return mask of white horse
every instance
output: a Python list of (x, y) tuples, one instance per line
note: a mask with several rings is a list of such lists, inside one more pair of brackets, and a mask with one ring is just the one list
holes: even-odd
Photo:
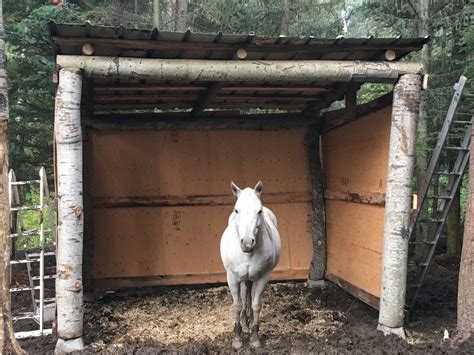
[(258, 181), (254, 189), (246, 188), (242, 190), (232, 182), (231, 187), (234, 195), (237, 199), (233, 213), (229, 217), (228, 226), (222, 236), (220, 246), (221, 257), (227, 273), (227, 280), (232, 295), (235, 314), (234, 338), (232, 344), (234, 348), (238, 349), (242, 347), (241, 332), (242, 334), (241, 319), (251, 330), (250, 346), (257, 348), (261, 345), (258, 333), (259, 327), (259, 315), (262, 305), (262, 297), (264, 289), (269, 279), (269, 275), (279, 261), (281, 245), (280, 237), (277, 228), (277, 220), (272, 211), (262, 205), (260, 197), (262, 190), (262, 182)]

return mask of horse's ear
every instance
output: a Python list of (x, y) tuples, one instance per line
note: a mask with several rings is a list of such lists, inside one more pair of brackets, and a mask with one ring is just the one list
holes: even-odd
[(258, 182), (255, 187), (254, 190), (257, 195), (260, 196), (263, 190), (263, 185), (261, 181), (258, 181)]
[(232, 180), (231, 182), (231, 187), (233, 194), (236, 198), (238, 198), (241, 192), (241, 190)]

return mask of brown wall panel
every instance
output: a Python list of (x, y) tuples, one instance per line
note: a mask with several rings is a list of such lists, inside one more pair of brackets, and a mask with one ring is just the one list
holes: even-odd
[[(219, 253), (220, 237), (226, 226), (233, 202), (221, 196), (231, 196), (230, 179), (242, 187), (253, 186), (260, 178), (264, 184), (263, 200), (265, 204), (265, 193), (278, 195), (268, 206), (277, 215), (282, 241), (282, 257), (273, 277), (279, 279), (306, 278), (312, 252), (309, 226), (310, 202), (310, 186), (304, 128), (273, 131), (206, 130), (198, 131), (91, 131), (87, 144), (91, 154), (87, 176), (93, 203), (93, 223), (94, 249), (92, 275), (98, 285), (102, 279), (107, 287), (123, 285), (194, 283), (225, 281)], [(151, 197), (159, 205), (165, 196), (168, 204), (156, 206), (114, 207), (114, 200), (144, 201)], [(216, 205), (202, 204), (170, 206), (170, 202), (183, 197), (190, 197), (206, 196), (198, 201), (211, 201), (213, 196), (222, 203)], [(287, 195), (298, 196), (295, 201), (279, 197)], [(137, 278), (137, 282), (128, 282), (122, 278)], [(162, 277), (153, 280), (146, 277)], [(105, 209), (102, 201), (107, 201)]]
[[(325, 189), (331, 191), (331, 198), (326, 199), (327, 244), (328, 248), (327, 273), (371, 295), (378, 297), (380, 293), (381, 259), (383, 236), (384, 212), (383, 202), (379, 201), (384, 195), (386, 189), (391, 107), (370, 114), (338, 129), (331, 131), (323, 136), (323, 161), (325, 173)], [(369, 196), (365, 199), (357, 198), (355, 202), (342, 201), (336, 196), (355, 196)], [(370, 205), (374, 200), (378, 200), (378, 205)]]

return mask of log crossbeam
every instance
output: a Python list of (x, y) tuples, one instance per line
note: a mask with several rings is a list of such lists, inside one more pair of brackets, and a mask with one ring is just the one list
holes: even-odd
[(207, 91), (200, 101), (194, 106), (191, 112), (191, 115), (195, 115), (199, 114), (204, 111), (206, 107), (216, 96), (219, 92), (223, 86), (223, 84), (221, 83), (214, 83), (209, 86), (209, 87)]

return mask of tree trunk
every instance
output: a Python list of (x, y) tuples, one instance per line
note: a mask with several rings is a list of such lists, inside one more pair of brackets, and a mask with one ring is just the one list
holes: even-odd
[(153, 10), (154, 26), (157, 28), (159, 28), (160, 24), (160, 1), (158, 0), (153, 0)]
[(311, 227), (313, 254), (310, 266), (308, 281), (309, 286), (319, 286), (325, 283), (323, 280), (325, 275), (327, 254), (327, 245), (325, 229), (324, 208), (324, 187), (323, 182), (324, 178), (323, 173), (320, 154), (320, 132), (311, 126), (308, 130), (306, 139), (307, 149), (309, 156), (309, 161), (311, 180), (312, 202), (312, 222)]
[[(416, 160), (416, 174), (417, 186), (419, 186), (426, 172), (428, 164), (427, 137), (427, 118), (428, 114), (427, 112), (429, 96), (428, 88), (421, 92), (419, 114), (417, 132), (418, 130)], [(431, 32), (429, 19), (430, 5), (430, 0), (419, 0), (418, 6), (419, 10), (419, 21), (418, 36), (423, 37), (428, 36)], [(425, 73), (429, 73), (429, 65), (431, 58), (431, 44), (428, 43), (423, 46), (421, 53), (421, 58), (423, 67)], [(419, 222), (415, 235), (417, 241), (423, 241), (427, 239), (428, 225)], [(420, 244), (415, 247), (415, 260), (420, 260), (423, 254), (424, 246)], [(423, 209), (420, 213), (420, 218), (428, 218), (428, 203), (425, 203)]]
[(280, 29), (280, 34), (285, 36), (289, 36), (289, 32), (288, 28), (289, 24), (289, 4), (290, 0), (283, 0), (282, 7), (282, 15)]
[(82, 196), (83, 176), (82, 161), (83, 157), (80, 112), (82, 81), (81, 72), (77, 70), (63, 69), (60, 73), (55, 105), (55, 139), (57, 155), (57, 176), (58, 184), (57, 188), (58, 204), (58, 244), (56, 290), (57, 308), (57, 323), (58, 341), (55, 350), (60, 353), (83, 349), (83, 294), (82, 271), (83, 245), (83, 200)]
[[(462, 232), (461, 219), (460, 196), (460, 188), (459, 188), (452, 203), (447, 223), (447, 254), (453, 256), (460, 256), (462, 245)], [(460, 45), (460, 39), (453, 38), (452, 54), (453, 62), (464, 60)], [(453, 3), (454, 10), (459, 14), (463, 9), (463, 5), (462, 1), (457, 1)], [(451, 154), (447, 157), (451, 160), (449, 162), (451, 169), (457, 157), (457, 154)]]
[[(459, 340), (464, 341), (473, 336), (474, 332), (474, 205), (474, 179), (470, 177), (469, 182), (468, 203), (465, 221), (464, 239), (462, 249), (459, 277), (458, 292), (458, 308), (457, 331)], [(469, 167), (470, 174), (474, 173), (474, 139), (471, 139)]]
[(180, 31), (183, 32), (187, 30), (188, 26), (188, 21), (187, 6), (188, 8), (187, 0), (177, 0), (176, 11), (176, 31)]
[(378, 329), (387, 334), (395, 334), (403, 338), (405, 334), (403, 329), (407, 271), (408, 241), (405, 234), (409, 224), (412, 194), (412, 184), (416, 135), (416, 125), (419, 106), (421, 79), (419, 75), (402, 75), (395, 86), (392, 113), (389, 153), (388, 170), (384, 224), (384, 235), (382, 265), (382, 282), (380, 303), (379, 324)]
[(447, 247), (446, 251), (448, 255), (453, 256), (461, 256), (462, 240), (462, 230), (460, 218), (461, 214), (460, 197), (460, 187), (456, 192), (453, 199), (448, 218), (447, 223)]
[(8, 108), (8, 93), (5, 63), (5, 50), (3, 18), (3, 2), (0, 0), (0, 241), (3, 250), (0, 253), (0, 298), (1, 302), (0, 313), (0, 325), (1, 329), (0, 342), (0, 353), (24, 353), (16, 339), (15, 336), (11, 319), (10, 269), (11, 241), (9, 236), (10, 230), (10, 215), (8, 193), (8, 158), (7, 139), (8, 117), (9, 113)]

